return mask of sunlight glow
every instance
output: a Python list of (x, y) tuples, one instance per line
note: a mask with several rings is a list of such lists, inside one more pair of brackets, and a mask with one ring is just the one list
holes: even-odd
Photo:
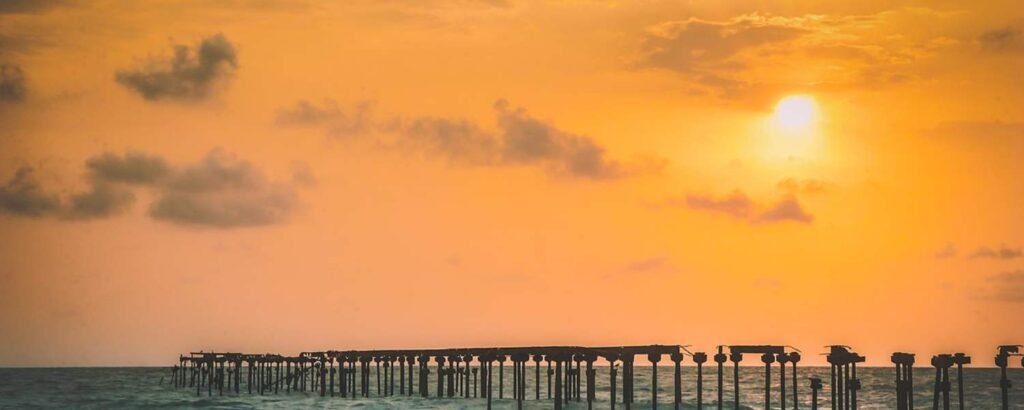
[(812, 97), (803, 95), (786, 96), (776, 104), (773, 117), (775, 122), (782, 130), (789, 131), (805, 131), (812, 126), (816, 119), (817, 115), (817, 105), (815, 101)]

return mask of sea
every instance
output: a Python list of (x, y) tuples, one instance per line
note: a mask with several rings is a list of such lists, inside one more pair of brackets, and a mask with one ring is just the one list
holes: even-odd
[[(342, 398), (337, 391), (334, 397), (323, 397), (317, 392), (296, 392), (260, 395), (247, 393), (243, 382), (240, 396), (225, 390), (222, 396), (215, 388), (211, 397), (205, 388), (198, 396), (194, 388), (174, 388), (170, 368), (147, 367), (139, 368), (0, 368), (0, 409), (142, 409), (146, 408), (275, 409), (295, 408), (424, 409), (486, 409), (486, 398), (437, 398), (432, 374), (430, 397), (406, 396), (376, 397), (376, 379), (371, 377), (371, 398)], [(895, 409), (895, 370), (890, 367), (862, 367), (857, 370), (863, 387), (858, 396), (860, 409)], [(966, 368), (963, 373), (965, 409), (1000, 409), (999, 368)], [(764, 409), (764, 369), (756, 367), (742, 367), (740, 377), (741, 409)], [(819, 376), (825, 384), (818, 401), (819, 409), (830, 409), (829, 367), (802, 367), (798, 373), (800, 409), (811, 409), (811, 394), (808, 377)], [(933, 408), (934, 369), (922, 367), (914, 369), (915, 408), (925, 409)], [(633, 409), (652, 409), (651, 368), (638, 363), (635, 368)], [(527, 372), (527, 392), (523, 407), (530, 409), (552, 409), (554, 403), (547, 399), (546, 369), (541, 369), (540, 401), (536, 400), (534, 369), (531, 365)], [(657, 405), (663, 409), (673, 409), (673, 374), (671, 366), (660, 366), (658, 373)], [(511, 364), (505, 369), (504, 398), (498, 398), (497, 366), (495, 365), (493, 385), (493, 409), (516, 409), (518, 404), (511, 398), (512, 378)], [(595, 409), (611, 409), (609, 367), (597, 366)], [(684, 409), (697, 409), (696, 372), (695, 367), (684, 367), (682, 377)], [(704, 367), (703, 408), (717, 409), (717, 374), (715, 366)], [(1012, 385), (1010, 392), (1010, 409), (1024, 409), (1024, 368), (1008, 370)], [(731, 369), (726, 368), (723, 408), (733, 409)], [(772, 376), (771, 408), (780, 409), (777, 365)], [(953, 387), (950, 408), (958, 409), (956, 369), (950, 372)], [(582, 401), (568, 403), (566, 409), (587, 409), (584, 379)], [(792, 409), (791, 372), (787, 371), (787, 408)], [(618, 409), (624, 409), (621, 400), (621, 371), (617, 387)], [(399, 379), (396, 373), (395, 391), (399, 391)]]

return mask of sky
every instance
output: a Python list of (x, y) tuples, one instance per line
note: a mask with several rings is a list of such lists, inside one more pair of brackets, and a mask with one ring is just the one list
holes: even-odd
[(1024, 11), (1016, 1), (953, 2), (396, 0), (331, 2), (310, 0), (154, 1), (2, 0), (0, 4), (0, 366), (165, 365), (184, 352), (203, 350), (292, 353), (331, 349), (466, 347), (475, 346), (681, 344), (706, 352), (721, 344), (784, 344), (801, 348), (808, 363), (821, 363), (825, 344), (849, 344), (872, 364), (885, 366), (892, 351), (916, 352), (924, 363), (931, 354), (963, 351), (989, 366), (997, 345), (1024, 343), (1024, 182)]

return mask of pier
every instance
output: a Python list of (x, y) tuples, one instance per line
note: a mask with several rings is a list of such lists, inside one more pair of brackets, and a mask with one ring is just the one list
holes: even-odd
[[(525, 400), (550, 401), (553, 409), (561, 409), (570, 402), (585, 403), (588, 409), (594, 408), (597, 373), (593, 364), (602, 360), (608, 367), (610, 401), (601, 407), (632, 409), (640, 396), (655, 410), (660, 405), (680, 410), (684, 390), (695, 392), (697, 408), (704, 408), (704, 364), (709, 356), (704, 352), (692, 352), (682, 345), (646, 345), (639, 346), (595, 347), (569, 346), (424, 349), (360, 350), (304, 352), (294, 356), (224, 352), (194, 352), (179, 356), (178, 363), (171, 368), (171, 384), (176, 388), (208, 396), (231, 394), (267, 395), (312, 392), (321, 396), (346, 399), (403, 396), (485, 399), (489, 409), (495, 399), (505, 399), (507, 394), (521, 409)], [(792, 347), (773, 345), (725, 345), (717, 347), (713, 358), (717, 368), (717, 397), (714, 408), (726, 409), (725, 393), (727, 381), (732, 394), (730, 408), (755, 407), (799, 410), (801, 393), (798, 372), (801, 352)], [(832, 345), (824, 353), (831, 369), (826, 383), (815, 377), (807, 379), (812, 409), (818, 408), (819, 393), (828, 383), (832, 410), (858, 409), (858, 393), (862, 387), (857, 375), (857, 365), (867, 360), (848, 346)], [(952, 385), (949, 373), (955, 366), (958, 409), (964, 406), (963, 366), (972, 362), (964, 353), (936, 354), (930, 362), (935, 371), (933, 409), (950, 410)], [(913, 409), (913, 353), (896, 352), (890, 357), (895, 366), (896, 409)], [(739, 366), (746, 356), (756, 356), (764, 366), (763, 403), (742, 403)], [(1020, 357), (1020, 346), (999, 346), (994, 363), (1002, 370), (1000, 382), (1003, 409), (1009, 409), (1011, 384), (1005, 375), (1012, 357)], [(659, 403), (658, 371), (672, 371), (671, 401)], [(651, 366), (650, 386), (637, 386), (635, 372), (638, 356)], [(695, 366), (695, 377), (684, 380), (682, 368), (688, 356)], [(778, 380), (773, 384), (773, 365), (777, 365)], [(506, 386), (506, 371), (511, 372), (511, 384)], [(731, 364), (731, 376), (726, 373), (726, 362)], [(532, 384), (526, 377), (533, 372)], [(664, 361), (669, 363), (662, 369), (659, 365)]]

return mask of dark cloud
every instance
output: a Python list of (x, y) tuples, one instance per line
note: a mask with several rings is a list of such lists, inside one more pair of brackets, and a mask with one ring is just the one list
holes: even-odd
[(476, 165), (536, 165), (544, 167), (554, 174), (590, 179), (612, 179), (660, 167), (661, 162), (649, 160), (636, 164), (624, 164), (609, 158), (605, 148), (590, 137), (561, 130), (550, 123), (530, 115), (525, 109), (511, 106), (506, 100), (498, 100), (494, 106), (498, 128), (496, 133), (487, 132), (472, 121), (427, 117), (395, 120), (385, 128), (402, 134), (405, 142), (445, 156), (453, 162)]
[(752, 53), (764, 54), (770, 48), (799, 38), (809, 33), (798, 20), (763, 15), (754, 13), (723, 21), (711, 21), (692, 18), (687, 20), (664, 22), (649, 28), (644, 38), (638, 66), (671, 70), (686, 75), (699, 88), (715, 90), (722, 96), (731, 98), (752, 93), (771, 94), (769, 85), (757, 84), (742, 78), (741, 73), (750, 67), (748, 61)]
[(770, 222), (793, 221), (805, 223), (810, 223), (814, 220), (813, 216), (806, 212), (794, 195), (788, 195), (756, 217), (756, 221), (761, 222)]
[(983, 47), (989, 50), (1001, 52), (1024, 52), (1024, 30), (1018, 27), (1005, 27), (984, 33), (978, 37), (978, 41), (982, 44)]
[(720, 197), (705, 195), (687, 195), (685, 199), (685, 205), (692, 209), (726, 214), (732, 217), (756, 223), (764, 223), (790, 221), (809, 223), (813, 222), (814, 217), (805, 211), (795, 195), (790, 194), (786, 195), (777, 202), (766, 206), (759, 205), (741, 191), (735, 190), (727, 195)]
[(23, 70), (17, 65), (4, 64), (0, 66), (0, 102), (21, 102), (25, 99), (27, 92)]
[(294, 195), (289, 189), (280, 191), (271, 191), (216, 193), (191, 193), (171, 191), (164, 194), (150, 206), (149, 215), (153, 218), (183, 225), (204, 226), (223, 228), (262, 226), (283, 222), (294, 207), (295, 201)]
[(1000, 246), (993, 248), (985, 246), (979, 248), (969, 256), (972, 258), (1003, 259), (1014, 259), (1024, 257), (1024, 252), (1020, 247), (1014, 248), (1007, 247), (1006, 245), (1000, 245)]
[(605, 148), (596, 143), (592, 138), (563, 131), (544, 121), (532, 116), (523, 108), (512, 108), (506, 100), (500, 100), (495, 103), (497, 118), (502, 140), (501, 157), (505, 163), (544, 163), (555, 172), (568, 174), (573, 176), (595, 179), (615, 178), (622, 175), (626, 172), (619, 163), (607, 158)]
[(259, 171), (249, 163), (215, 150), (210, 153), (200, 162), (176, 172), (160, 188), (159, 198), (149, 207), (149, 215), (154, 218), (178, 224), (226, 228), (267, 225), (284, 221), (293, 209), (296, 203), (294, 191), (290, 185), (274, 185), (267, 182)]
[(43, 12), (51, 8), (67, 3), (67, 0), (0, 0), (0, 14), (31, 14)]
[(1024, 303), (1024, 270), (1020, 269), (1016, 270), (999, 273), (988, 278), (987, 282), (990, 287), (989, 298), (997, 301), (1017, 303)]
[(176, 172), (167, 183), (167, 188), (176, 191), (196, 193), (235, 190), (243, 190), (257, 187), (263, 183), (262, 175), (249, 162), (240, 160), (219, 150), (214, 150), (207, 154), (205, 158), (199, 162)]
[(330, 99), (318, 105), (302, 99), (293, 106), (278, 111), (276, 123), (283, 126), (321, 126), (334, 136), (347, 136), (382, 132), (398, 136), (395, 140), (382, 141), (383, 145), (441, 156), (452, 164), (471, 166), (539, 166), (556, 175), (598, 180), (616, 178), (643, 173), (658, 172), (665, 167), (666, 159), (651, 157), (639, 157), (632, 161), (622, 162), (610, 158), (605, 147), (591, 137), (566, 131), (532, 115), (523, 108), (511, 106), (507, 101), (500, 99), (493, 105), (497, 126), (497, 130), (487, 130), (476, 122), (464, 119), (424, 116), (394, 117), (385, 121), (375, 122), (371, 115), (374, 102), (366, 101), (356, 104), (353, 110), (342, 110)]
[(292, 180), (282, 183), (273, 183), (265, 179), (256, 166), (214, 149), (201, 160), (193, 164), (181, 167), (172, 166), (159, 156), (136, 152), (129, 152), (123, 155), (104, 153), (88, 159), (85, 163), (90, 189), (68, 196), (64, 207), (58, 195), (45, 192), (34, 179), (30, 167), (21, 168), (7, 185), (0, 187), (0, 211), (16, 215), (33, 217), (58, 216), (66, 220), (100, 219), (123, 214), (135, 201), (135, 191), (145, 189), (157, 198), (149, 205), (148, 214), (152, 218), (181, 225), (227, 228), (267, 225), (286, 221), (298, 203), (295, 187), (312, 185), (314, 180), (307, 166), (300, 163), (296, 166)]
[(147, 185), (155, 183), (166, 176), (170, 170), (169, 166), (164, 159), (158, 156), (137, 152), (127, 152), (123, 156), (109, 152), (90, 158), (86, 162), (86, 166), (94, 178), (105, 181)]
[(405, 120), (397, 120), (388, 127), (397, 130), (405, 137), (405, 142), (416, 148), (421, 149), (442, 155), (452, 163), (471, 165), (491, 165), (497, 163), (500, 158), (500, 143), (495, 136), (484, 131), (474, 122), (463, 120), (432, 117), (419, 117)]
[(8, 183), (0, 188), (0, 211), (19, 216), (36, 217), (46, 216), (57, 212), (60, 208), (60, 198), (55, 194), (45, 192), (39, 185), (34, 176), (34, 169), (30, 167), (21, 167), (16, 172), (14, 176)]
[(136, 70), (119, 71), (115, 77), (117, 82), (136, 91), (145, 99), (154, 101), (168, 99), (188, 101), (206, 98), (220, 80), (230, 75), (237, 66), (236, 48), (222, 33), (204, 39), (194, 47), (183, 45), (174, 46), (174, 55), (170, 59), (150, 61), (146, 67)]
[(134, 201), (135, 197), (131, 191), (103, 182), (94, 182), (90, 190), (85, 192), (72, 195), (69, 199), (68, 208), (65, 212), (64, 216), (69, 219), (92, 219), (105, 218), (117, 215), (126, 210)]

